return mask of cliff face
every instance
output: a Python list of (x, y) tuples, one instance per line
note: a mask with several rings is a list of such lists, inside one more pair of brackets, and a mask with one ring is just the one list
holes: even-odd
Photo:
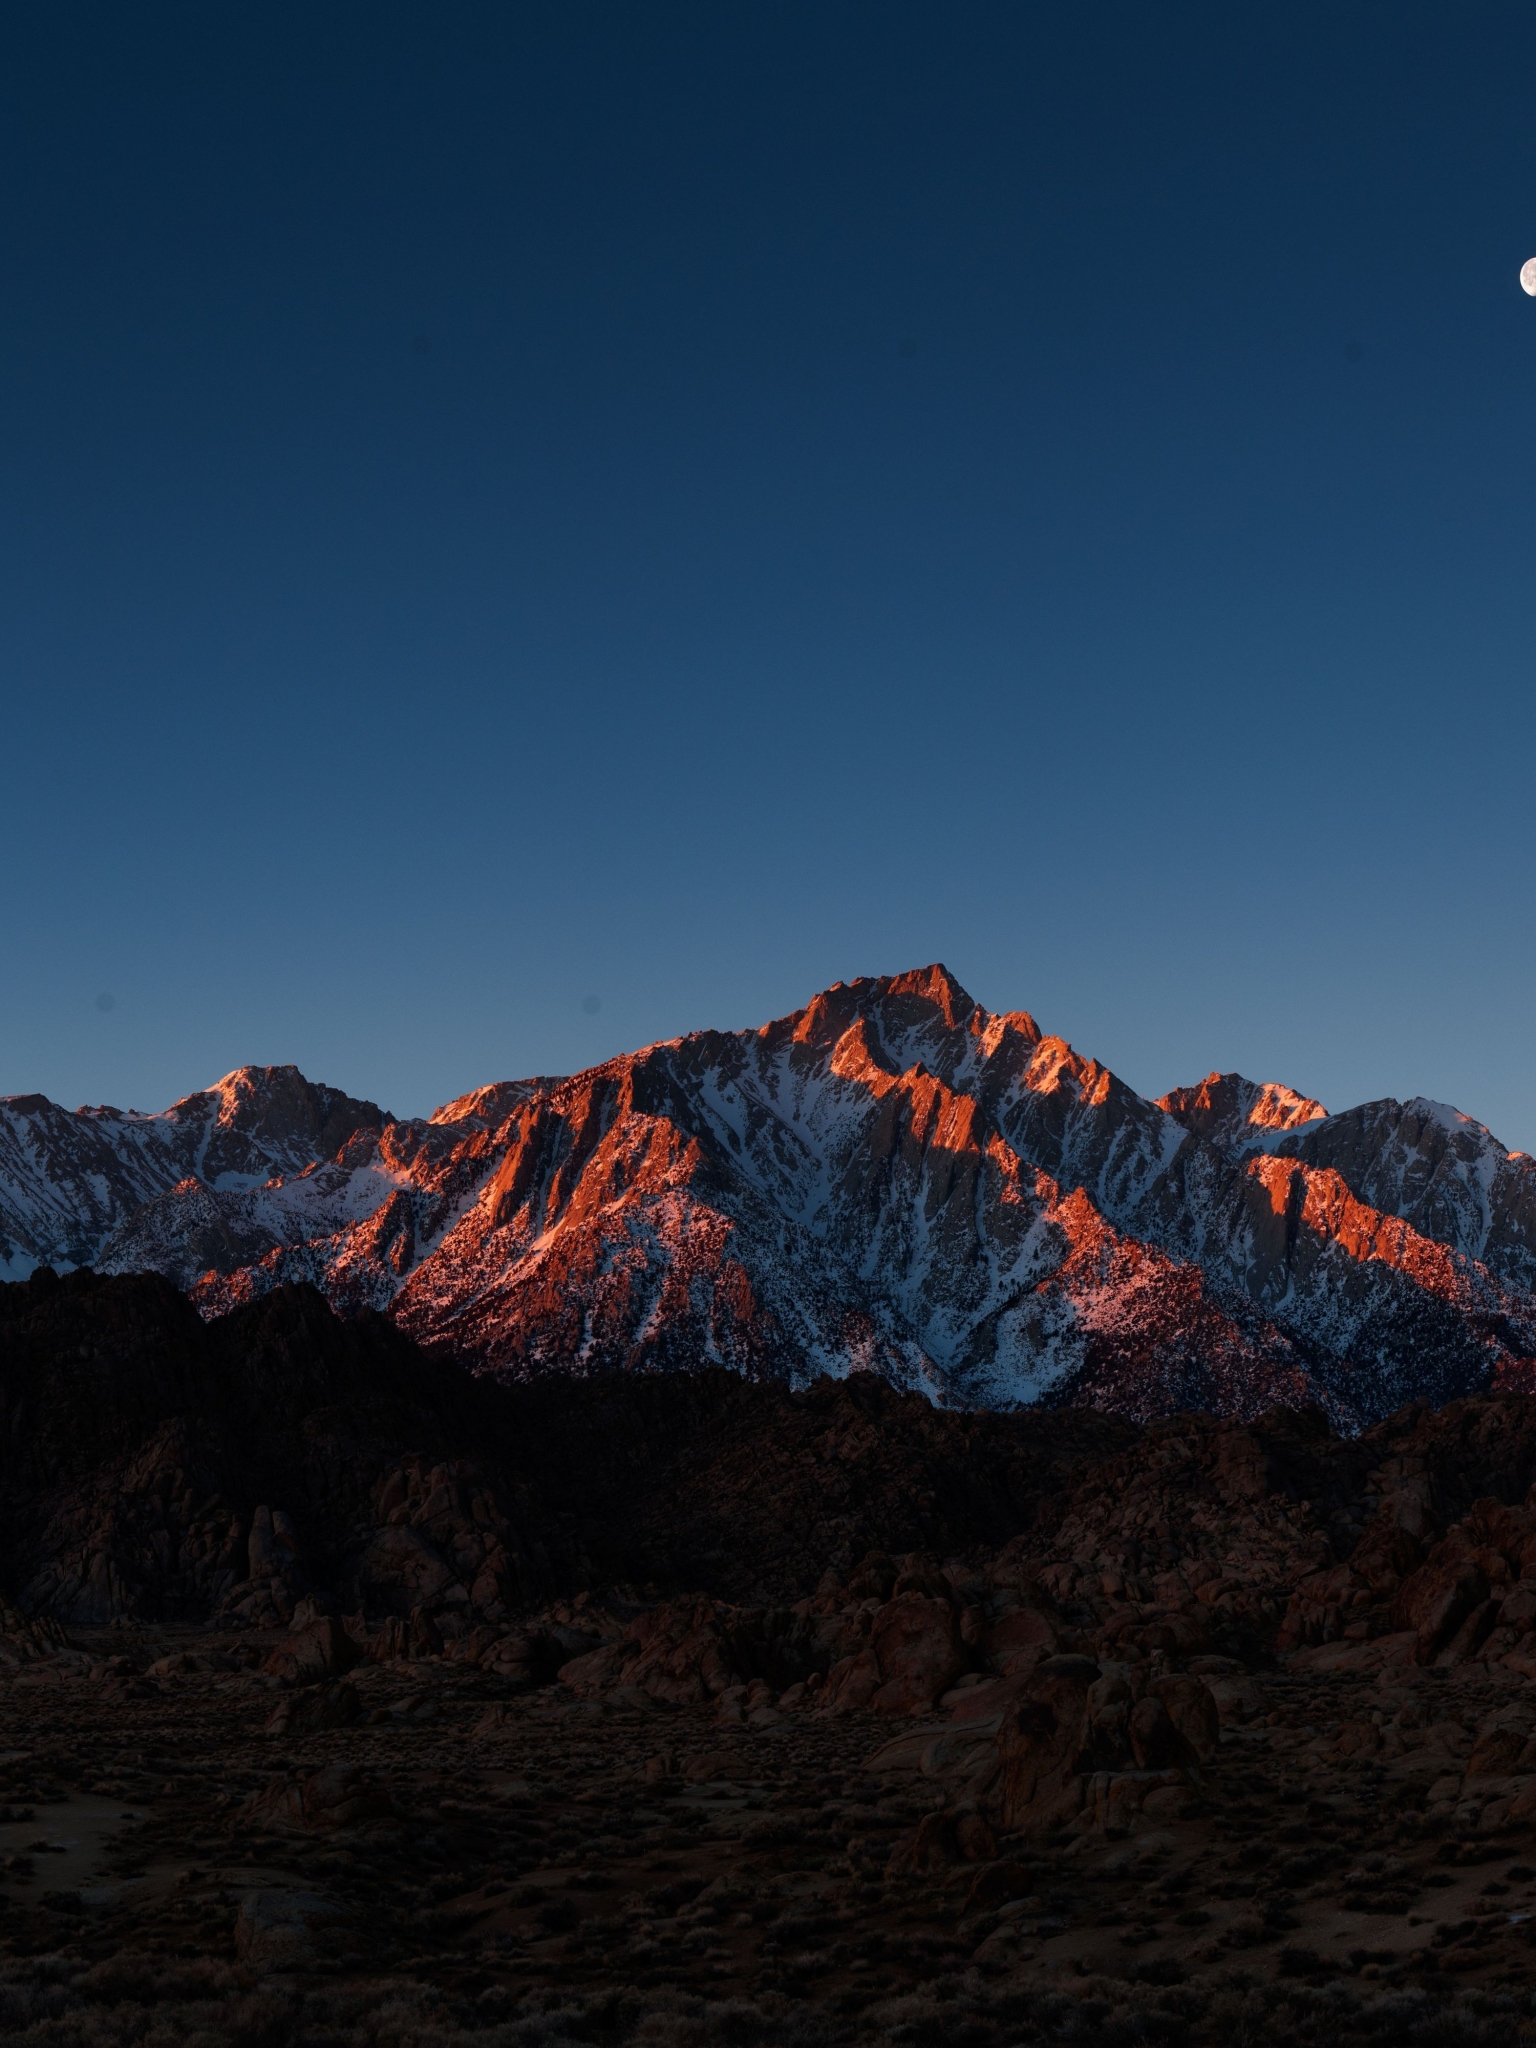
[(866, 1369), (948, 1406), (1084, 1403), (1139, 1417), (1200, 1405), (1238, 1416), (1313, 1401), (1353, 1426), (1416, 1398), (1523, 1383), (1536, 1345), (1536, 1168), (1466, 1119), (1428, 1104), (1379, 1103), (1340, 1117), (1286, 1088), (1218, 1075), (1153, 1103), (1020, 1013), (991, 1015), (936, 968), (833, 986), (804, 1009), (755, 1031), (690, 1034), (568, 1077), (484, 1087), (422, 1120), (398, 1120), (284, 1069), (246, 1070), (154, 1119), (11, 1098), (0, 1110), (0, 1224), (14, 1272), (40, 1260), (165, 1273), (214, 1316), (290, 1281), (312, 1281), (340, 1309), (380, 1308), (423, 1346), (504, 1377), (717, 1365), (790, 1382)]

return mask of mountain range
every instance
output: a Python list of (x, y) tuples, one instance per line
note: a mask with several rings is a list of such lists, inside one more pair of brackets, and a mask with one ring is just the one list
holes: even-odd
[(1284, 1086), (1220, 1074), (1151, 1101), (1021, 1013), (989, 1014), (942, 967), (836, 984), (799, 1011), (752, 1031), (690, 1033), (570, 1076), (495, 1083), (410, 1120), (281, 1067), (244, 1067), (156, 1115), (99, 1107), (68, 1111), (39, 1094), (0, 1097), (0, 1278), (21, 1279), (37, 1267), (160, 1272), (214, 1317), (290, 1281), (313, 1282), (342, 1313), (381, 1309), (424, 1348), (505, 1379), (718, 1365), (793, 1384), (866, 1370), (951, 1408), (1087, 1405), (1141, 1419), (1196, 1407), (1247, 1418), (1273, 1406), (1320, 1405), (1350, 1430), (1417, 1400), (1536, 1385), (1536, 1163), (1445, 1104), (1381, 1100), (1336, 1115)]

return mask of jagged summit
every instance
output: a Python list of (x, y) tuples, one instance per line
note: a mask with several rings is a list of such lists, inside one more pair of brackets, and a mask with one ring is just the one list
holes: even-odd
[(513, 1108), (534, 1096), (549, 1093), (563, 1084), (566, 1076), (540, 1076), (484, 1085), (435, 1109), (426, 1121), (432, 1124), (465, 1124), (478, 1121), (484, 1128), (493, 1128), (503, 1121)]
[(1295, 1090), (1220, 1073), (1152, 1102), (1022, 1012), (988, 1013), (940, 963), (905, 973), (836, 983), (796, 1011), (752, 1030), (692, 1032), (573, 1075), (494, 1083), (403, 1121), (288, 1068), (244, 1068), (155, 1116), (65, 1111), (37, 1096), (0, 1102), (0, 1268), (18, 1276), (40, 1262), (165, 1273), (214, 1316), (288, 1281), (313, 1281), (339, 1309), (380, 1308), (427, 1347), (504, 1377), (722, 1365), (799, 1384), (816, 1374), (872, 1371), (943, 1404), (980, 1408), (1073, 1401), (1143, 1416), (1196, 1405), (1245, 1416), (1277, 1403), (1321, 1402), (1344, 1423), (1491, 1382), (1522, 1384), (1536, 1358), (1536, 1168), (1470, 1120), (1426, 1102), (1381, 1102), (1335, 1116)]
[(894, 1005), (909, 997), (914, 1005), (914, 1015), (936, 1011), (946, 1029), (961, 1029), (980, 1007), (942, 963), (890, 977), (877, 977), (868, 982), (855, 981), (854, 989), (873, 988), (882, 1004)]
[(1197, 1085), (1175, 1089), (1157, 1099), (1158, 1105), (1185, 1126), (1220, 1147), (1240, 1155), (1271, 1148), (1279, 1136), (1324, 1119), (1328, 1113), (1320, 1103), (1278, 1083), (1254, 1083), (1239, 1074), (1213, 1072)]

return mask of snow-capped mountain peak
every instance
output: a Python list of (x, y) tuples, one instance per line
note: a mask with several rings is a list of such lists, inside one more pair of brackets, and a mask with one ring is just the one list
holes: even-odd
[(790, 1378), (873, 1369), (940, 1402), (993, 1407), (1075, 1399), (1144, 1414), (1191, 1403), (1247, 1414), (1278, 1401), (1321, 1401), (1343, 1420), (1529, 1371), (1536, 1354), (1536, 1169), (1468, 1118), (1427, 1101), (1374, 1103), (1336, 1117), (1289, 1088), (1222, 1073), (1151, 1102), (1023, 1012), (987, 1013), (940, 964), (906, 974), (836, 983), (797, 1012), (754, 1029), (689, 1033), (569, 1077), (494, 1083), (447, 1102), (426, 1119), (399, 1119), (285, 1068), (243, 1068), (152, 1117), (104, 1109), (69, 1113), (37, 1096), (0, 1101), (0, 1257), (17, 1276), (41, 1260), (166, 1271), (212, 1315), (286, 1280), (313, 1280), (342, 1308), (381, 1307), (424, 1343), (498, 1374), (726, 1365)]

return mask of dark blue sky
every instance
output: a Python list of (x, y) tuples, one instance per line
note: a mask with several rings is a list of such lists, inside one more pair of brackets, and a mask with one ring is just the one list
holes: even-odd
[(1386, 1092), (1446, 1097), (1536, 1150), (1532, 628), (1536, 575), (1536, 310), (1516, 274), (1536, 246), (1536, 13), (1528, 7), (773, 4), (85, 7), (11, 9), (0, 57), (0, 1089), (153, 1108), (241, 1061), (285, 1061), (407, 1112), (502, 1075), (573, 1068), (664, 1034), (763, 1021), (833, 980), (944, 959), (989, 1007), (1023, 1006), (1150, 1092), (1229, 1066), (1347, 1103)]

